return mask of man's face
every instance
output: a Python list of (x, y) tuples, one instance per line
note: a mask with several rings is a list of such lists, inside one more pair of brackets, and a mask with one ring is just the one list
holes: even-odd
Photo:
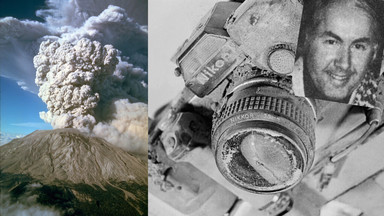
[(315, 32), (311, 33), (308, 39), (308, 51), (304, 61), (306, 70), (313, 82), (317, 94), (321, 95), (321, 98), (324, 99), (343, 102), (348, 99), (354, 90), (359, 84), (366, 73), (367, 73), (368, 67), (372, 60), (377, 46), (374, 41), (373, 27), (371, 19), (365, 11), (356, 7), (352, 4), (341, 1), (328, 6), (323, 13), (323, 19), (318, 26)]

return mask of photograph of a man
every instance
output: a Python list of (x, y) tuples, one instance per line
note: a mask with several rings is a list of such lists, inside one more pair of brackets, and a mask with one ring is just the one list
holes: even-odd
[(297, 58), (295, 66), (301, 68), (303, 82), (302, 82), (304, 93), (306, 97), (370, 107), (374, 105), (376, 97), (375, 93), (377, 88), (376, 80), (380, 75), (380, 68), (382, 59), (383, 39), (384, 17), (383, 0), (306, 0), (304, 4), (298, 47)]

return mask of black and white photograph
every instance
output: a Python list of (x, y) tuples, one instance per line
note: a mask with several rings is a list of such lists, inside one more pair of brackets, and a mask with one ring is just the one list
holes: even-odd
[[(320, 97), (320, 89), (312, 96), (304, 97), (306, 80), (297, 75), (297, 64), (305, 58), (299, 39), (303, 27), (304, 11), (309, 1), (286, 0), (270, 1), (247, 0), (243, 1), (162, 1), (149, 1), (149, 122), (148, 153), (149, 215), (155, 216), (172, 215), (281, 216), (359, 216), (364, 215), (381, 216), (384, 211), (384, 185), (383, 106), (383, 90), (379, 88), (380, 80), (371, 86), (364, 84), (365, 92), (358, 92), (355, 85), (348, 93), (331, 91), (343, 96), (341, 100)], [(346, 56), (352, 65), (349, 69), (333, 74), (333, 70), (326, 69), (336, 80), (328, 83), (347, 84), (357, 78), (342, 73), (368, 72), (369, 63), (375, 60), (375, 68), (380, 68), (382, 53), (377, 35), (371, 33), (377, 31), (370, 22), (362, 23), (358, 16), (360, 11), (364, 21), (372, 21), (361, 8), (349, 8), (341, 4), (349, 1), (337, 1), (343, 8), (338, 12), (344, 19), (349, 9), (356, 11), (354, 18), (359, 28), (339, 26), (323, 31), (335, 40), (327, 42), (349, 50), (349, 54), (359, 53), (359, 63)], [(376, 94), (376, 101), (371, 100), (369, 106), (360, 101), (353, 106), (344, 101), (347, 97), (361, 98), (370, 91)], [(332, 61), (332, 51), (312, 57), (321, 70)], [(369, 70), (377, 79), (380, 74), (379, 70)], [(364, 63), (360, 57), (371, 48)], [(332, 17), (333, 25), (337, 23), (336, 17)], [(316, 32), (311, 29), (314, 38)]]
[(374, 107), (376, 101), (379, 84), (379, 80), (384, 78), (380, 71), (384, 40), (383, 32), (384, 27), (383, 0), (363, 0), (359, 1), (351, 0), (335, 1), (309, 0), (305, 2), (301, 25), (295, 73), (299, 73), (296, 89), (298, 89), (297, 94), (302, 94), (307, 97), (344, 103), (361, 106)]

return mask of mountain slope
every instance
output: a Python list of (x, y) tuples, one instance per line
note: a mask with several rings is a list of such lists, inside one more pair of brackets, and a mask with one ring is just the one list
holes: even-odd
[(104, 139), (88, 136), (74, 129), (57, 129), (48, 131), (36, 131), (20, 139), (16, 139), (5, 145), (0, 147), (0, 183), (1, 191), (9, 193), (11, 198), (9, 202), (22, 202), (22, 200), (33, 200), (38, 204), (59, 209), (62, 215), (119, 215), (123, 214), (136, 215), (145, 215), (147, 211), (147, 167), (144, 162), (125, 151), (108, 143)]
[(142, 162), (123, 150), (110, 144), (104, 140), (96, 137), (87, 136), (74, 129), (56, 129), (58, 130), (40, 131), (36, 131), (22, 138), (13, 140), (8, 144), (0, 147), (0, 169), (4, 172), (10, 173), (27, 174), (35, 178), (41, 179), (47, 182), (58, 180), (68, 181), (75, 183), (98, 184), (112, 179), (114, 180), (141, 183), (147, 183), (147, 174), (146, 167)]

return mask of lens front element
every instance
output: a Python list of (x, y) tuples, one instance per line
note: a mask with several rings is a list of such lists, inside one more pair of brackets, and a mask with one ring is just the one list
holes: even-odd
[(292, 150), (286, 149), (291, 144), (285, 140), (281, 137), (274, 137), (266, 133), (252, 131), (245, 136), (241, 142), (240, 147), (240, 151), (242, 155), (247, 161), (250, 166), (263, 178), (267, 181), (266, 184), (274, 185), (279, 184), (283, 184), (291, 179), (295, 172), (298, 171), (300, 175), (301, 173), (300, 169), (297, 169), (297, 155), (295, 156)]
[[(230, 182), (243, 189), (256, 193), (276, 193), (289, 189), (299, 183), (312, 164), (314, 157), (314, 114), (310, 107), (303, 99), (284, 93), (284, 89), (274, 89), (281, 94), (270, 95), (272, 87), (251, 87), (234, 93), (227, 102), (227, 106), (222, 110), (220, 116), (215, 119), (212, 136), (212, 142), (217, 164), (220, 171)], [(266, 94), (259, 95), (254, 92), (263, 93), (264, 90)]]

